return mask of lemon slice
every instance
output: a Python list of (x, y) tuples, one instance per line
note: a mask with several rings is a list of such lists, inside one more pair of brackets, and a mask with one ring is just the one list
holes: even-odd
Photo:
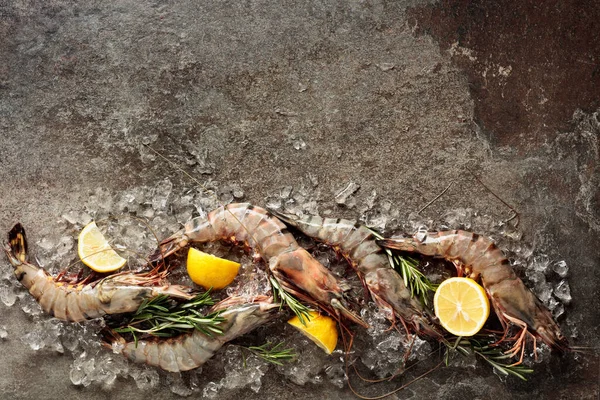
[(472, 279), (455, 277), (443, 281), (437, 289), (434, 298), (434, 307), (436, 316), (438, 317), (442, 326), (449, 332), (457, 336), (472, 336), (481, 330), (489, 315), (490, 309), (489, 301), (484, 289)]
[(93, 220), (80, 233), (78, 239), (78, 254), (83, 263), (96, 272), (106, 273), (115, 271), (125, 266), (126, 260), (114, 251)]
[(239, 263), (225, 259), (220, 258), (210, 254), (205, 253), (194, 248), (190, 248), (188, 252), (187, 263), (187, 272), (193, 282), (207, 289), (211, 288), (216, 289), (221, 289), (227, 286), (234, 280), (238, 273), (240, 267)]
[(335, 320), (327, 316), (322, 315), (315, 311), (309, 311), (310, 319), (304, 325), (297, 316), (290, 319), (288, 323), (299, 330), (321, 348), (328, 354), (331, 354), (337, 345), (338, 333)]

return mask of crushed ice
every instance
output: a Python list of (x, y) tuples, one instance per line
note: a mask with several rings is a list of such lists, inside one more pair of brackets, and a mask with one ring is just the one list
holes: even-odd
[[(285, 339), (298, 355), (297, 361), (277, 368), (256, 357), (233, 345), (225, 346), (211, 361), (223, 366), (221, 377), (209, 380), (203, 377), (201, 368), (186, 374), (168, 374), (155, 368), (131, 363), (118, 354), (101, 349), (98, 333), (102, 325), (99, 320), (80, 324), (67, 324), (45, 315), (36, 301), (17, 282), (10, 267), (2, 265), (0, 281), (0, 301), (7, 307), (17, 305), (33, 319), (30, 331), (20, 337), (33, 351), (45, 351), (69, 354), (73, 357), (70, 373), (72, 384), (80, 386), (98, 385), (109, 390), (118, 377), (132, 379), (140, 390), (150, 390), (160, 385), (168, 385), (173, 393), (186, 398), (195, 393), (206, 398), (219, 398), (223, 390), (246, 388), (259, 392), (264, 374), (278, 374), (297, 385), (326, 383), (342, 388), (346, 379), (342, 351), (338, 349), (329, 357), (297, 332), (285, 326), (273, 329), (269, 340), (278, 341)], [(317, 214), (333, 216), (342, 208), (357, 210), (357, 218), (368, 226), (387, 233), (400, 230), (409, 233), (424, 232), (434, 229), (471, 229), (491, 236), (510, 257), (513, 266), (557, 318), (562, 316), (571, 300), (570, 286), (567, 280), (569, 269), (565, 261), (552, 259), (541, 253), (546, 247), (521, 241), (521, 232), (509, 224), (464, 208), (450, 210), (437, 222), (412, 212), (406, 220), (402, 218), (401, 210), (372, 190), (359, 193), (360, 185), (350, 180), (335, 193), (321, 194), (317, 177), (309, 174), (304, 185), (283, 187), (265, 199), (266, 206), (297, 215)], [(178, 229), (190, 218), (206, 214), (219, 205), (244, 199), (243, 187), (238, 183), (224, 184), (208, 180), (202, 189), (178, 190), (168, 178), (151, 186), (133, 187), (114, 195), (103, 189), (91, 193), (87, 203), (81, 210), (67, 210), (52, 235), (45, 235), (31, 246), (32, 255), (52, 274), (57, 274), (67, 265), (76, 261), (76, 238), (81, 228), (92, 220), (117, 219), (117, 224), (106, 223), (102, 228), (113, 240), (113, 246), (131, 261), (140, 258), (139, 254), (126, 254), (127, 249), (137, 249), (137, 253), (146, 254), (156, 246), (156, 237), (164, 237)], [(389, 328), (388, 320), (372, 304), (362, 310), (361, 315), (373, 328), (358, 334), (352, 356), (379, 377), (389, 376), (403, 368), (402, 359), (406, 352), (410, 361), (430, 358), (431, 344), (414, 336), (409, 338)], [(241, 254), (236, 260), (242, 263), (240, 275), (226, 293), (243, 295), (251, 301), (253, 294), (267, 291), (269, 286), (265, 270), (252, 262), (251, 256)], [(340, 275), (348, 272), (343, 263), (330, 251), (317, 246), (312, 250), (319, 260)], [(213, 165), (207, 161), (208, 154), (190, 149), (195, 165), (206, 173), (212, 171)], [(474, 358), (453, 358), (450, 365), (475, 367)], [(339, 209), (320, 210), (319, 205), (323, 199), (337, 203)], [(538, 362), (548, 357), (549, 349), (539, 344)], [(0, 325), (0, 340), (8, 339), (8, 331)], [(207, 245), (212, 253), (223, 255), (219, 246)], [(577, 334), (574, 324), (567, 318), (573, 336)], [(184, 274), (179, 274), (183, 284), (191, 284)]]

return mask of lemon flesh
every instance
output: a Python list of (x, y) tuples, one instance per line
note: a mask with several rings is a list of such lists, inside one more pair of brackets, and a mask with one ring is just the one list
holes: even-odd
[(126, 263), (126, 259), (122, 258), (110, 245), (93, 220), (80, 232), (78, 239), (78, 254), (83, 263), (96, 272), (104, 273), (113, 272), (123, 267)]
[(489, 301), (484, 289), (472, 279), (455, 277), (446, 280), (442, 282), (436, 291), (434, 298), (434, 307), (436, 316), (438, 317), (442, 326), (449, 332), (457, 336), (472, 336), (479, 332), (485, 323), (490, 313), (490, 308)]
[(238, 273), (240, 267), (239, 263), (225, 259), (220, 258), (210, 254), (205, 253), (194, 248), (190, 248), (188, 252), (187, 263), (187, 272), (193, 282), (207, 289), (212, 288), (216, 290), (222, 289), (229, 285), (234, 280)]
[(331, 354), (337, 345), (338, 333), (335, 320), (327, 316), (322, 315), (315, 311), (309, 311), (310, 316), (305, 326), (296, 315), (288, 321), (288, 323), (299, 330), (321, 348), (328, 354)]

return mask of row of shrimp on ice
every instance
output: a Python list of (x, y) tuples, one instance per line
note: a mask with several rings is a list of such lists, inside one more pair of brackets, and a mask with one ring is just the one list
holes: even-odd
[[(288, 215), (273, 210), (269, 211), (247, 203), (240, 203), (217, 208), (205, 216), (192, 219), (179, 231), (161, 242), (158, 248), (148, 259), (155, 264), (172, 254), (193, 244), (225, 240), (242, 244), (265, 262), (272, 276), (284, 290), (335, 318), (342, 324), (347, 320), (368, 327), (349, 307), (345, 285), (299, 244), (288, 230), (286, 224), (317, 240), (329, 245), (345, 258), (360, 277), (373, 300), (394, 325), (399, 320), (408, 333), (413, 333), (425, 338), (442, 341), (446, 335), (432, 315), (405, 285), (403, 277), (391, 266), (385, 248), (446, 259), (454, 263), (459, 273), (481, 282), (504, 329), (504, 339), (515, 342), (507, 353), (512, 356), (522, 355), (517, 363), (521, 362), (527, 338), (532, 338), (534, 348), (539, 338), (552, 348), (562, 351), (569, 348), (567, 341), (549, 312), (540, 301), (518, 278), (500, 249), (489, 239), (471, 232), (457, 230), (378, 240), (370, 229), (352, 220)], [(111, 275), (93, 283), (73, 285), (57, 281), (44, 270), (28, 262), (26, 232), (18, 223), (9, 233), (5, 251), (17, 278), (48, 314), (65, 321), (81, 321), (106, 315), (135, 312), (145, 300), (164, 294), (181, 299), (192, 298), (189, 288), (169, 284), (164, 275), (155, 270), (141, 274), (121, 273)], [(214, 306), (212, 311), (221, 311), (223, 334), (209, 336), (197, 330), (171, 339), (152, 339), (127, 342), (120, 338), (111, 346), (133, 361), (150, 364), (172, 372), (194, 369), (206, 362), (224, 344), (273, 319), (280, 308), (271, 298), (263, 295), (251, 302), (237, 297), (228, 298)], [(510, 327), (517, 327), (519, 334), (507, 339)]]

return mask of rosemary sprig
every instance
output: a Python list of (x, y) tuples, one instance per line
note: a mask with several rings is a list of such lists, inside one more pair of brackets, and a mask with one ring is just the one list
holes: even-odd
[(534, 370), (522, 365), (513, 365), (503, 360), (508, 360), (512, 357), (503, 353), (501, 349), (497, 347), (492, 347), (487, 344), (471, 338), (467, 339), (463, 338), (457, 338), (457, 343), (452, 346), (449, 343), (445, 342), (447, 347), (446, 356), (446, 364), (448, 364), (450, 351), (455, 350), (465, 356), (469, 355), (472, 353), (478, 355), (491, 365), (499, 373), (505, 376), (512, 375), (524, 381), (527, 381), (526, 374), (530, 374), (534, 372)]
[(391, 250), (386, 249), (387, 252), (392, 264), (393, 268), (400, 272), (403, 277), (405, 284), (410, 290), (413, 297), (419, 297), (424, 304), (428, 304), (427, 292), (431, 291), (435, 292), (437, 286), (428, 280), (422, 272), (417, 269), (418, 262), (412, 258), (402, 257), (396, 254), (392, 254)]
[[(254, 354), (265, 361), (277, 365), (282, 366), (284, 362), (289, 362), (295, 359), (297, 356), (293, 348), (283, 348), (284, 342), (274, 344), (270, 342), (267, 342), (260, 346), (241, 346), (242, 348), (247, 350)], [(244, 368), (246, 365), (244, 357)]]
[(205, 306), (213, 305), (214, 301), (210, 296), (209, 290), (184, 303), (175, 303), (168, 295), (160, 295), (154, 298), (146, 300), (142, 303), (127, 325), (113, 329), (119, 333), (131, 333), (137, 345), (137, 334), (141, 333), (161, 337), (172, 337), (196, 329), (210, 336), (221, 334), (222, 330), (219, 325), (225, 319), (220, 316), (221, 311), (204, 315), (200, 309)]
[(273, 295), (273, 299), (275, 303), (280, 301), (281, 305), (286, 304), (298, 318), (303, 325), (306, 325), (306, 321), (310, 320), (310, 315), (309, 313), (310, 309), (283, 289), (279, 283), (273, 276), (269, 278), (272, 287)]
[[(428, 280), (422, 272), (417, 269), (418, 262), (411, 258), (401, 256), (393, 252), (389, 249), (385, 249), (392, 267), (402, 275), (405, 285), (410, 291), (412, 297), (419, 297), (422, 302), (427, 306), (428, 302), (427, 293), (430, 291), (435, 291), (437, 286)], [(385, 238), (376, 231), (371, 230), (374, 237), (381, 240), (381, 239)]]

